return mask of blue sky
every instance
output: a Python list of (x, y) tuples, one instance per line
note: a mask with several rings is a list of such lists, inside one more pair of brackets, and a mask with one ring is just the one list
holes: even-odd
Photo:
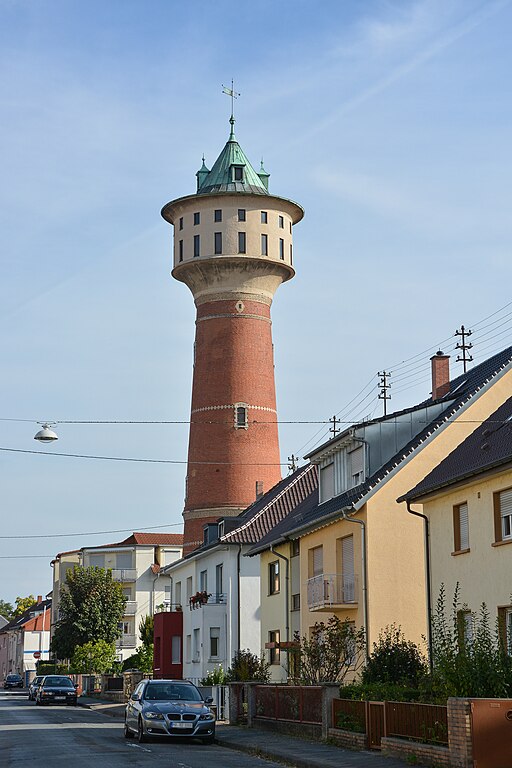
[[(171, 279), (171, 230), (158, 213), (167, 200), (192, 192), (203, 151), (210, 168), (228, 137), (229, 100), (220, 91), (233, 78), (241, 96), (236, 105), (236, 136), (255, 166), (263, 155), (273, 193), (300, 201), (307, 214), (294, 233), (297, 277), (278, 291), (273, 309), (279, 417), (283, 421), (317, 421), (337, 414), (348, 419), (380, 414), (375, 373), (383, 368), (394, 371), (391, 407), (402, 408), (429, 395), (428, 359), (440, 342), (450, 352), (456, 327), (473, 327), (476, 363), (510, 343), (510, 307), (483, 321), (510, 301), (512, 148), (511, 3), (507, 0), (348, 0), (248, 2), (88, 1), (0, 0), (0, 242), (2, 267), (0, 417), (35, 423), (3, 421), (0, 448), (41, 449), (32, 439), (38, 420), (188, 420), (195, 307), (186, 287)], [(178, 532), (183, 502), (185, 465), (131, 464), (1, 452), (2, 536), (142, 529), (166, 524)], [(186, 460), (187, 425), (59, 425), (59, 442), (42, 451)], [(124, 533), (61, 538), (0, 539), (0, 597), (12, 600), (19, 594), (45, 594), (51, 587), (50, 557), (62, 550), (123, 539)], [(302, 455), (325, 437), (316, 425), (301, 423), (281, 425), (282, 457)]]

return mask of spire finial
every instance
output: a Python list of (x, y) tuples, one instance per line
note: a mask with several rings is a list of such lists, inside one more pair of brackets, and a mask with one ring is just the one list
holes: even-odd
[(232, 78), (231, 84), (231, 88), (222, 85), (222, 92), (231, 97), (231, 114), (230, 121), (232, 125), (232, 130), (233, 132), (234, 114), (234, 100), (242, 95), (234, 90), (234, 82)]

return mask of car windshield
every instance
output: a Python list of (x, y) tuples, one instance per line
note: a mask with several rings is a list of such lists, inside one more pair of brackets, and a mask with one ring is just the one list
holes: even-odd
[(177, 701), (177, 700), (198, 702), (203, 700), (198, 690), (191, 685), (186, 685), (163, 683), (153, 683), (147, 685), (144, 698), (151, 701)]
[(8, 675), (7, 678), (8, 681), (15, 681), (21, 679), (21, 676), (16, 674), (11, 674), (13, 675)]
[(65, 677), (60, 677), (49, 677), (45, 679), (44, 683), (44, 687), (73, 687), (73, 683), (69, 678)]

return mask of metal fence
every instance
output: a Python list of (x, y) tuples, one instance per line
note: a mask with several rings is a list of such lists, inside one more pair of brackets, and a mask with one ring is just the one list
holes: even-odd
[(369, 747), (380, 748), (381, 737), (393, 736), (441, 746), (448, 746), (447, 706), (442, 706), (408, 702), (369, 702), (334, 698), (332, 706), (332, 727), (367, 734)]
[(299, 723), (322, 724), (322, 687), (314, 686), (262, 685), (255, 688), (255, 703), (256, 719), (268, 719)]

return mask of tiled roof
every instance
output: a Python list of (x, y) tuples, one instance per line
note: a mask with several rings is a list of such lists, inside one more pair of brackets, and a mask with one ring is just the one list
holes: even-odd
[[(51, 611), (47, 609), (46, 612), (40, 614), (30, 619), (24, 623), (23, 627), (25, 631), (49, 631), (51, 622)], [(44, 627), (43, 624), (43, 619), (44, 621)]]
[(238, 523), (237, 527), (221, 536), (219, 542), (249, 544), (258, 542), (315, 491), (317, 487), (317, 467), (309, 464), (297, 470), (291, 475), (283, 479), (235, 519)]
[(108, 548), (139, 545), (144, 546), (164, 546), (166, 545), (183, 546), (183, 534), (155, 533), (143, 533), (135, 532), (123, 541), (101, 545), (92, 545), (87, 547), (83, 547), (82, 550)]
[(33, 604), (19, 616), (11, 620), (10, 622), (0, 629), (0, 633), (7, 632), (7, 631), (20, 628), (33, 619), (30, 614), (36, 611), (43, 613), (46, 607), (47, 615), (49, 616), (52, 601), (48, 599), (40, 602), (36, 602)]
[[(311, 509), (304, 517), (297, 529), (301, 529), (319, 525), (338, 514), (343, 509), (349, 509), (353, 505), (363, 501), (366, 495), (371, 491), (427, 440), (433, 433), (449, 420), (456, 416), (457, 412), (489, 382), (502, 371), (512, 366), (512, 347), (508, 347), (465, 373), (450, 381), (450, 393), (436, 402), (446, 402), (446, 408), (430, 422), (406, 445), (362, 484)], [(430, 399), (414, 407), (422, 407), (435, 401)], [(390, 419), (397, 414), (389, 414), (386, 418)], [(339, 436), (328, 442), (334, 444)], [(360, 426), (354, 423), (354, 427)]]
[(316, 486), (312, 492), (296, 507), (249, 550), (249, 556), (257, 554), (267, 549), (271, 546), (283, 542), (294, 529), (302, 525), (304, 520), (318, 505), (318, 486)]
[(411, 490), (400, 498), (400, 501), (406, 499), (411, 500), (464, 479), (481, 473), (493, 468), (512, 462), (512, 396), (504, 403), (419, 483)]

